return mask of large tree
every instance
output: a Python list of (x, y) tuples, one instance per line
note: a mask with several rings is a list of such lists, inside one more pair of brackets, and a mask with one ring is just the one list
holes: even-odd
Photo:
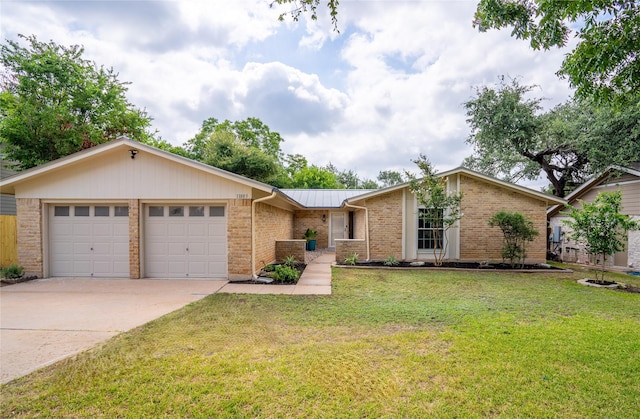
[(515, 79), (509, 83), (502, 79), (499, 87), (481, 87), (476, 90), (476, 96), (464, 104), (472, 132), (466, 141), (474, 147), (474, 155), (464, 161), (464, 166), (510, 181), (533, 180), (544, 174), (552, 186), (554, 195), (563, 197), (588, 177), (611, 164), (623, 165), (640, 160), (640, 105), (634, 105), (618, 111), (609, 107), (596, 107), (587, 101), (572, 100), (546, 112), (542, 112), (541, 99), (528, 97), (534, 86), (522, 86)]
[(137, 140), (143, 141), (151, 139), (153, 135), (148, 131), (152, 120), (143, 110), (139, 110), (129, 103), (125, 96), (127, 89), (125, 83), (119, 81), (113, 69), (101, 67), (81, 57), (84, 51), (81, 46), (66, 47), (52, 42), (39, 42), (35, 36), (21, 36), (29, 45), (25, 47), (14, 41), (8, 41), (0, 47), (1, 74), (0, 85), (0, 140), (7, 144), (6, 152), (7, 158), (19, 162), (21, 169), (29, 168), (113, 139), (120, 135), (127, 135)]
[(282, 160), (281, 144), (284, 140), (278, 132), (271, 131), (269, 127), (257, 118), (250, 117), (244, 120), (234, 122), (227, 120), (220, 122), (215, 118), (211, 117), (203, 122), (200, 132), (187, 142), (185, 146), (195, 160), (202, 160), (210, 135), (217, 132), (224, 132), (231, 133), (236, 139), (239, 142), (250, 148), (257, 149), (278, 160)]
[(566, 57), (558, 73), (561, 77), (567, 77), (579, 97), (596, 99), (597, 103), (610, 102), (621, 104), (637, 104), (637, 93), (640, 89), (640, 2), (633, 0), (585, 0), (563, 1), (537, 0), (480, 0), (475, 16), (474, 24), (481, 32), (494, 28), (513, 27), (512, 36), (529, 41), (532, 48), (536, 49), (566, 46), (575, 27), (575, 34), (578, 39), (577, 46)]

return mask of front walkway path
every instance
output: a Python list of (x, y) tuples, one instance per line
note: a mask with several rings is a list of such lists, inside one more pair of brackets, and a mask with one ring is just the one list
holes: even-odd
[(230, 282), (220, 289), (218, 293), (270, 294), (307, 295), (331, 295), (331, 267), (335, 259), (335, 253), (327, 252), (309, 262), (306, 267), (297, 284), (293, 285), (254, 284), (236, 283)]

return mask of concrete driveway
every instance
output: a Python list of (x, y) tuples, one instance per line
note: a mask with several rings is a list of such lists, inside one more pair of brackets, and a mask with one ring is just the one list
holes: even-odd
[(228, 282), (224, 280), (153, 280), (57, 278), (26, 282), (0, 288), (0, 382), (5, 383), (60, 360), (85, 350), (121, 332), (134, 328), (220, 290)]

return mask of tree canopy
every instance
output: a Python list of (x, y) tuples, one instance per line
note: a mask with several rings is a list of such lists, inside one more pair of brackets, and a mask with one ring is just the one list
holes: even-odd
[(622, 110), (604, 106), (597, 107), (593, 103), (583, 100), (571, 100), (543, 113), (540, 99), (527, 96), (535, 86), (523, 86), (516, 80), (507, 83), (503, 78), (498, 88), (484, 86), (477, 89), (475, 97), (464, 104), (471, 130), (467, 143), (474, 147), (474, 154), (463, 162), (464, 166), (510, 181), (535, 180), (543, 173), (551, 184), (555, 196), (563, 197), (587, 178), (612, 164), (626, 165), (640, 160), (640, 105), (626, 107)]
[(619, 104), (637, 104), (637, 93), (640, 89), (640, 57), (638, 53), (640, 42), (640, 2), (633, 0), (603, 0), (595, 2), (588, 0), (562, 1), (534, 0), (480, 0), (475, 15), (474, 26), (481, 31), (512, 27), (512, 36), (529, 41), (533, 49), (546, 49), (566, 46), (575, 26), (579, 28), (574, 32), (578, 40), (577, 46), (565, 58), (558, 73), (562, 77), (567, 77), (579, 97), (595, 99), (599, 103), (607, 102)]
[(0, 84), (0, 139), (7, 144), (6, 152), (7, 158), (19, 162), (21, 169), (26, 169), (113, 139), (120, 135), (127, 135), (140, 141), (146, 141), (154, 136), (148, 131), (152, 121), (145, 111), (133, 107), (126, 98), (126, 83), (120, 82), (114, 70), (98, 66), (82, 57), (84, 50), (79, 46), (65, 47), (52, 42), (39, 42), (35, 36), (19, 36), (29, 44), (25, 48), (15, 41), (8, 41), (0, 47), (0, 61), (2, 65)]

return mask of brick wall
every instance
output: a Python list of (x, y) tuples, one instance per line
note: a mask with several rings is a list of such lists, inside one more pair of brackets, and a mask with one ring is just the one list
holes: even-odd
[(235, 199), (228, 202), (227, 236), (228, 236), (228, 271), (230, 279), (243, 279), (250, 278), (252, 274), (251, 259), (251, 200), (247, 199)]
[(402, 235), (403, 217), (402, 210), (403, 190), (398, 190), (366, 200), (369, 216), (369, 226), (370, 260), (384, 260), (393, 255), (399, 259), (402, 257)]
[(18, 263), (23, 266), (27, 275), (36, 275), (39, 277), (43, 277), (43, 245), (42, 207), (39, 199), (23, 198), (16, 198), (17, 214), (17, 231), (18, 253)]
[[(287, 240), (292, 238), (293, 230), (293, 212), (284, 210), (264, 203), (257, 203), (255, 211), (256, 233), (255, 243), (256, 247), (255, 257), (256, 269), (260, 269), (264, 265), (272, 263), (277, 260), (276, 253), (276, 240)], [(304, 262), (304, 253), (301, 259), (297, 259)]]
[(546, 259), (546, 205), (543, 201), (494, 185), (461, 174), (460, 181), (463, 197), (461, 208), (464, 215), (460, 221), (460, 260), (481, 260), (502, 261), (501, 250), (503, 243), (503, 234), (499, 228), (489, 226), (488, 221), (497, 211), (520, 212), (533, 222), (535, 228), (539, 233), (536, 239), (527, 246), (527, 263), (543, 263)]
[[(275, 242), (276, 254), (275, 258), (276, 262), (282, 262), (285, 258), (289, 256), (293, 256), (297, 261), (301, 262), (305, 261), (306, 254), (305, 250), (306, 246), (306, 240), (302, 239), (294, 239), (290, 240), (278, 240)], [(261, 264), (257, 264), (257, 269), (261, 268)]]
[(366, 248), (366, 243), (364, 239), (335, 239), (335, 245), (336, 262), (341, 263), (348, 257), (355, 253), (358, 255), (358, 260), (361, 261), (366, 260), (367, 249)]
[[(297, 239), (302, 239), (307, 227), (318, 232), (318, 235), (316, 239), (316, 248), (325, 248), (329, 247), (329, 211), (325, 210), (299, 210), (294, 213), (293, 235), (292, 238)], [(323, 214), (325, 217), (325, 222), (322, 221)]]
[(129, 210), (129, 249), (130, 279), (139, 279), (141, 270), (140, 265), (140, 201), (135, 199), (128, 202)]

